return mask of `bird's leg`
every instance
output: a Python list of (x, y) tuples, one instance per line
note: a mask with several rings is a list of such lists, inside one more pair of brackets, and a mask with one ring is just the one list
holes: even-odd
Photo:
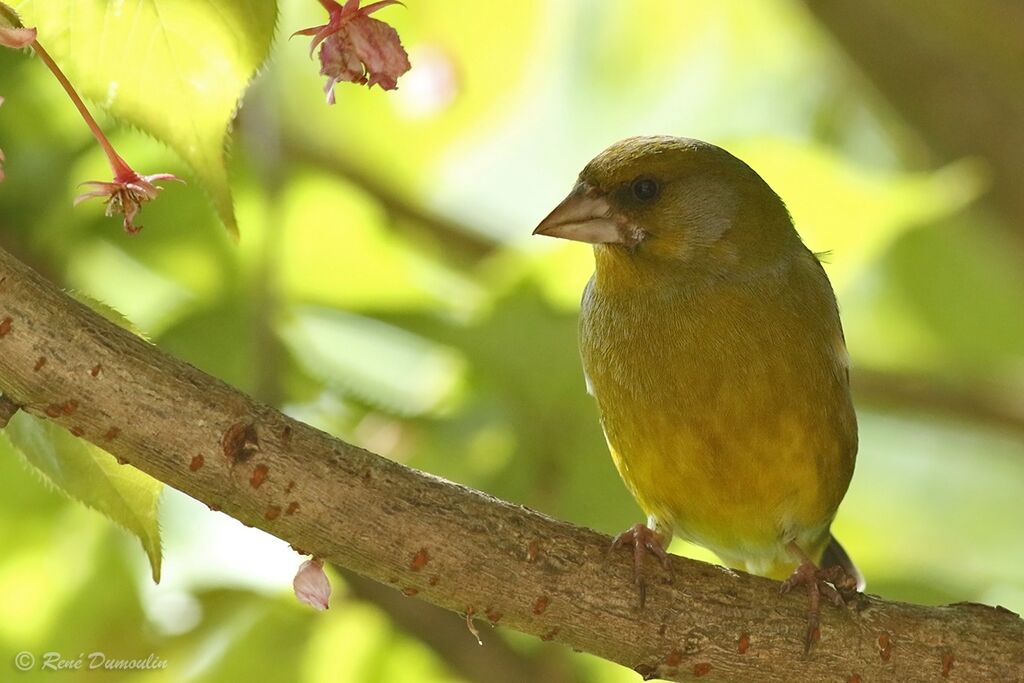
[(789, 578), (780, 585), (780, 593), (784, 594), (799, 586), (806, 586), (808, 594), (808, 619), (805, 640), (805, 655), (809, 652), (814, 643), (820, 639), (820, 603), (822, 595), (838, 607), (843, 607), (846, 603), (844, 597), (856, 592), (856, 579), (849, 576), (840, 565), (820, 569), (796, 543), (791, 541), (786, 548), (794, 558), (799, 560), (800, 564)]
[(639, 607), (644, 608), (646, 596), (646, 580), (644, 566), (644, 557), (648, 554), (654, 555), (659, 561), (671, 580), (671, 569), (666, 549), (671, 539), (671, 531), (662, 529), (653, 518), (649, 518), (648, 525), (637, 524), (617, 536), (612, 543), (609, 553), (621, 547), (632, 546), (634, 564), (633, 569), (633, 578), (638, 591)]

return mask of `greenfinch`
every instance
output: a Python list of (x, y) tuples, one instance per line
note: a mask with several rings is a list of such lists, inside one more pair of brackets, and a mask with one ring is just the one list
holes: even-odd
[(781, 199), (753, 169), (721, 148), (698, 140), (672, 137), (634, 137), (615, 143), (585, 166), (569, 196), (542, 221), (534, 233), (593, 244), (596, 268), (583, 293), (578, 339), (588, 391), (596, 398), (607, 443), (617, 470), (648, 518), (618, 537), (615, 545), (632, 544), (643, 602), (642, 560), (647, 551), (663, 559), (673, 533), (713, 551), (729, 566), (785, 581), (783, 590), (804, 584), (812, 601), (807, 641), (817, 638), (818, 601), (823, 593), (840, 602), (839, 592), (863, 581), (829, 529), (854, 472), (858, 428), (849, 390), (848, 357), (833, 289), (817, 257), (803, 244)]

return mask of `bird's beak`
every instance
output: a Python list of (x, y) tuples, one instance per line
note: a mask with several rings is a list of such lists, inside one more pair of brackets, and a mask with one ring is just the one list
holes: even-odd
[(618, 221), (609, 202), (597, 190), (582, 182), (577, 184), (569, 195), (538, 225), (532, 234), (536, 234), (595, 244), (627, 242), (624, 232)]

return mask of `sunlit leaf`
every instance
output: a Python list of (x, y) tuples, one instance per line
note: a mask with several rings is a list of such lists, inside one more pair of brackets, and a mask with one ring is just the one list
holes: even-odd
[(755, 169), (784, 200), (804, 241), (812, 250), (830, 252), (824, 264), (835, 288), (840, 291), (902, 233), (958, 211), (980, 193), (983, 184), (977, 169), (969, 164), (954, 164), (930, 173), (905, 173), (880, 171), (859, 166), (818, 144), (797, 143), (776, 139), (751, 139), (728, 147)]
[[(1024, 318), (1020, 314), (1024, 293), (1024, 279), (1012, 235), (979, 218), (960, 217), (910, 232), (893, 245), (879, 265), (877, 281), (886, 285), (867, 292), (862, 305), (869, 307), (858, 331), (861, 350), (867, 351), (872, 362), (884, 362), (887, 356), (891, 363), (949, 375), (972, 371), (1013, 380), (1024, 363)], [(888, 331), (894, 322), (901, 327), (915, 326), (931, 348), (931, 353), (922, 353), (922, 346), (905, 346), (897, 336), (890, 341)], [(892, 300), (901, 305), (897, 322), (879, 314), (891, 305)]]
[(14, 448), (49, 482), (65, 494), (104, 514), (109, 519), (138, 537), (150, 561), (154, 581), (159, 581), (162, 555), (157, 514), (162, 483), (131, 467), (119, 465), (115, 458), (101, 449), (73, 436), (54, 423), (34, 417), (22, 411), (12, 418), (5, 431)]
[(298, 362), (311, 373), (367, 402), (404, 414), (417, 414), (437, 409), (452, 398), (461, 381), (463, 365), (459, 356), (448, 349), (404, 330), (367, 318), (321, 309), (308, 308), (297, 311), (294, 317), (282, 326), (280, 334)]
[(277, 202), (283, 234), (280, 273), (282, 291), (297, 302), (339, 307), (348, 310), (377, 310), (435, 306), (464, 310), (475, 304), (480, 294), (465, 275), (446, 268), (417, 251), (394, 225), (390, 225), (383, 209), (350, 185), (326, 175), (297, 174)]
[(27, 24), (39, 27), (39, 39), (82, 93), (115, 116), (143, 130), (168, 144), (188, 163), (208, 194), (228, 231), (238, 234), (225, 163), (225, 144), (229, 124), (247, 84), (269, 52), (277, 14), (276, 2), (269, 0), (235, 0), (215, 2), (189, 2), (182, 0), (154, 0), (150, 2), (107, 2), (103, 0), (24, 0), (12, 3)]

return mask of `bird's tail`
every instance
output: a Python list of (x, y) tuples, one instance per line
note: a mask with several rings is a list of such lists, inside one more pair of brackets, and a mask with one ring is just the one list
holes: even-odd
[(863, 591), (866, 586), (864, 577), (852, 561), (847, 553), (834, 536), (830, 536), (829, 542), (823, 554), (820, 565), (822, 567), (841, 566), (848, 576), (855, 578), (858, 591)]

